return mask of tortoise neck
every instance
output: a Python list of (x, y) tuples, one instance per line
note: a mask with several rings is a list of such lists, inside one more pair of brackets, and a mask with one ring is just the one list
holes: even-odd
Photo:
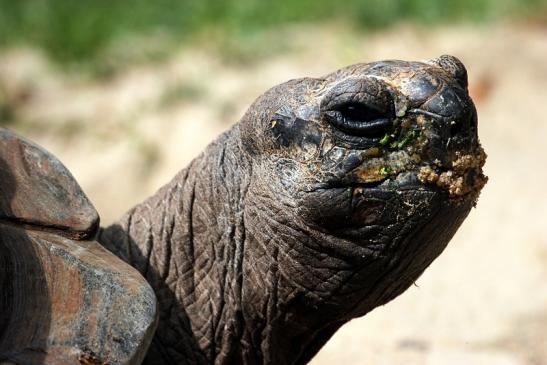
[(264, 188), (251, 185), (252, 167), (241, 150), (237, 128), (222, 136), (171, 181), (150, 198), (132, 209), (117, 223), (100, 231), (99, 242), (136, 268), (148, 281), (156, 293), (160, 318), (157, 330), (144, 364), (304, 364), (336, 330), (343, 323), (331, 321), (309, 309), (303, 293), (283, 277), (277, 243), (286, 236), (271, 237), (284, 228), (275, 225), (271, 220), (276, 214), (267, 204), (270, 199), (264, 192)]
[(238, 129), (234, 128), (221, 136), (172, 180), (154, 195), (125, 214), (119, 222), (100, 231), (99, 240), (104, 246), (137, 269), (147, 280), (155, 291), (158, 300), (159, 320), (158, 328), (145, 362), (152, 364), (208, 364), (224, 357), (230, 363), (236, 359), (243, 319), (240, 315), (242, 304), (242, 266), (245, 238), (242, 206), (246, 189), (249, 165), (240, 151)]

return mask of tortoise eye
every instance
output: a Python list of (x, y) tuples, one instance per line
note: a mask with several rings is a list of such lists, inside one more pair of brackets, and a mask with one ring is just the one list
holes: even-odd
[(392, 124), (392, 113), (380, 110), (372, 106), (361, 103), (349, 103), (340, 106), (333, 110), (329, 110), (325, 112), (326, 119), (335, 127), (351, 135), (373, 138), (380, 138), (385, 134)]
[(343, 106), (340, 109), (341, 114), (348, 120), (353, 120), (363, 122), (368, 122), (383, 118), (384, 117), (384, 113), (367, 105), (355, 103), (351, 103)]

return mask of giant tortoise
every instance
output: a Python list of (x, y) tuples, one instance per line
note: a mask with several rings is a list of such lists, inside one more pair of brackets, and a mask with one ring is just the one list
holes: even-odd
[(451, 55), (421, 62), (385, 61), (349, 66), (321, 78), (294, 79), (271, 89), (257, 99), (239, 122), (218, 138), (156, 194), (127, 212), (117, 223), (100, 229), (98, 214), (69, 172), (55, 157), (33, 143), (5, 129), (0, 129), (0, 364), (305, 364), (343, 324), (382, 305), (404, 292), (440, 254), (473, 207), (486, 180), (481, 170), (486, 158), (478, 139), (476, 110), (467, 92), (467, 73), (461, 62)]

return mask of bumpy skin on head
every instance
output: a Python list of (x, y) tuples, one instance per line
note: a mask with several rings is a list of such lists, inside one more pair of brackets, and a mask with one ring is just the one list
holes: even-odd
[(464, 66), (451, 56), (423, 62), (387, 61), (349, 66), (323, 78), (293, 80), (270, 89), (251, 106), (240, 122), (210, 145), (207, 150), (150, 199), (128, 212), (119, 223), (102, 231), (100, 242), (137, 268), (153, 286), (160, 302), (160, 325), (145, 363), (152, 364), (302, 364), (308, 361), (341, 325), (391, 300), (410, 286), (442, 251), (477, 200), (478, 193), (486, 181), (481, 169), (485, 156), (478, 141), (476, 111), (467, 93), (467, 76)]

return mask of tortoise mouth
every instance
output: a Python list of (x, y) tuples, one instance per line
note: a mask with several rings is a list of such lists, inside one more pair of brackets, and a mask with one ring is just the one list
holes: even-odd
[(419, 171), (403, 171), (393, 175), (387, 175), (381, 178), (371, 181), (362, 181), (358, 179), (347, 180), (343, 180), (336, 182), (331, 182), (324, 184), (320, 184), (307, 191), (311, 193), (316, 192), (332, 190), (347, 189), (362, 190), (392, 193), (403, 190), (432, 190), (430, 187), (419, 179)]
[[(359, 245), (369, 247), (376, 246), (381, 247), (389, 240), (385, 237), (394, 237), (401, 228), (415, 220), (430, 216), (441, 206), (445, 207), (447, 215), (453, 209), (459, 211), (460, 207), (472, 207), (476, 202), (480, 191), (486, 182), (486, 178), (482, 173), (482, 166), (486, 157), (480, 146), (471, 154), (455, 153), (452, 162), (448, 166), (427, 158), (415, 160), (407, 158), (403, 164), (398, 157), (410, 155), (403, 151), (393, 152), (394, 160), (362, 160), (348, 172), (340, 172), (339, 179), (332, 175), (330, 180), (317, 184), (303, 194), (300, 206), (303, 217), (317, 225), (320, 229), (345, 239), (350, 239)], [(388, 162), (392, 163), (393, 171), (378, 171), (378, 166), (385, 166)]]
[[(425, 140), (418, 148), (407, 149), (400, 151), (390, 151), (387, 155), (364, 160), (344, 177), (345, 185), (359, 188), (395, 191), (414, 190), (423, 190), (434, 187), (446, 192), (451, 201), (458, 201), (470, 199), (476, 201), (480, 192), (489, 179), (483, 173), (483, 167), (487, 157), (479, 142), (472, 148), (464, 150), (433, 150)], [(438, 157), (440, 152), (443, 158)]]
[(350, 189), (352, 196), (357, 196), (366, 191), (383, 196), (389, 196), (398, 192), (413, 191), (427, 191), (437, 193), (447, 201), (459, 203), (465, 200), (477, 201), (480, 192), (489, 179), (483, 173), (482, 168), (486, 159), (486, 155), (480, 145), (472, 153), (454, 152), (450, 158), (450, 163), (446, 165), (437, 160), (429, 161), (408, 159), (398, 167), (382, 163), (370, 165), (370, 160), (346, 174), (343, 178), (314, 187), (308, 192), (332, 190)]

